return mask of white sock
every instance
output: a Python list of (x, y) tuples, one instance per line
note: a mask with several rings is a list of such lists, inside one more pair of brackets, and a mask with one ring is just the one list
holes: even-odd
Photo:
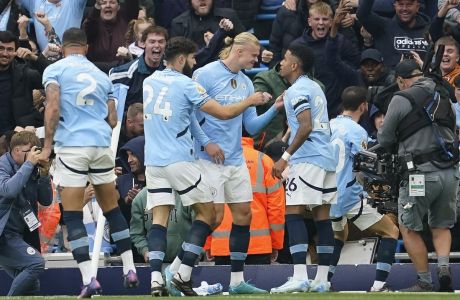
[(303, 280), (301, 281), (308, 280), (307, 266), (304, 264), (295, 264), (294, 267), (293, 279), (298, 280)]
[(175, 274), (176, 273), (177, 273), (182, 262), (182, 261), (176, 256), (174, 260), (170, 265), (170, 269), (171, 273)]
[(83, 286), (84, 285), (88, 285), (91, 281), (92, 276), (91, 267), (91, 260), (87, 260), (89, 261), (85, 261), (78, 264), (82, 277)]
[(328, 282), (327, 277), (329, 269), (329, 266), (318, 265), (317, 271), (314, 282)]
[[(179, 269), (174, 277), (177, 279), (183, 281), (181, 282), (186, 282), (190, 281), (191, 277), (191, 272), (192, 274), (193, 267), (183, 264), (181, 264), (179, 268)], [(180, 276), (180, 277), (178, 276), (179, 274)]]
[(242, 271), (240, 272), (231, 272), (230, 282), (230, 286), (236, 286), (240, 284), (240, 283), (244, 281), (244, 272)]
[(153, 285), (155, 281), (156, 282), (161, 285), (165, 283), (164, 282), (161, 272), (156, 271), (152, 271), (154, 272), (151, 272), (151, 285)]
[(134, 265), (133, 258), (132, 250), (128, 250), (120, 254), (122, 260), (123, 266), (123, 274), (125, 274), (125, 275), (131, 270), (136, 273), (136, 270)]
[(378, 280), (374, 281), (373, 286), (375, 289), (379, 289), (383, 288), (384, 284), (386, 283), (382, 281), (376, 281)]

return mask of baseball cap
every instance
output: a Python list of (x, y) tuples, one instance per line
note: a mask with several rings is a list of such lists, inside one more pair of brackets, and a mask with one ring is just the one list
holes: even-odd
[(373, 60), (379, 63), (383, 63), (383, 57), (380, 52), (376, 49), (367, 49), (362, 52), (361, 57), (360, 64), (364, 62), (362, 61), (369, 60), (367, 59)]
[[(406, 59), (397, 64), (395, 68), (395, 73), (396, 77), (401, 77), (405, 79), (411, 78), (417, 76), (423, 75), (423, 74), (420, 67), (417, 62), (413, 59)], [(418, 73), (414, 73), (415, 69), (416, 70), (420, 71)]]

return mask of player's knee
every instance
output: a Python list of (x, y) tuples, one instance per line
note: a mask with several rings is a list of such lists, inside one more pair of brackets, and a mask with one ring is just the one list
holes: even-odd
[(222, 223), (223, 219), (223, 214), (220, 214), (216, 213), (213, 224), (214, 228), (217, 228)]
[(208, 224), (213, 229), (219, 225), (216, 225), (216, 213), (214, 209), (214, 207), (212, 203), (205, 203), (207, 204), (203, 204), (195, 205), (194, 208), (196, 215), (196, 219), (200, 220)]
[(399, 238), (399, 234), (400, 232), (397, 226), (392, 223), (392, 225), (387, 229), (388, 233), (386, 234), (389, 238), (390, 237), (394, 239), (398, 239)]
[(252, 213), (250, 207), (247, 208), (249, 209), (243, 208), (245, 209), (241, 209), (236, 212), (233, 213), (233, 223), (237, 224), (238, 225), (250, 225), (252, 218)]

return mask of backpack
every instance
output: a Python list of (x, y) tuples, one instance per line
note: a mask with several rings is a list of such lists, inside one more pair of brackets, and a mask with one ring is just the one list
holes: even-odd
[[(430, 161), (438, 167), (443, 168), (451, 166), (459, 161), (459, 156), (458, 139), (456, 138), (453, 144), (447, 143), (441, 133), (439, 127), (444, 127), (449, 129), (455, 137), (456, 123), (456, 118), (453, 109), (449, 91), (444, 84), (449, 84), (436, 74), (431, 74), (427, 77), (432, 78), (436, 84), (435, 89), (433, 94), (419, 87), (413, 87), (406, 90), (395, 93), (395, 95), (400, 95), (409, 100), (412, 106), (411, 112), (407, 114), (398, 126), (396, 134), (399, 142), (403, 141), (421, 129), (427, 126), (431, 126), (440, 150), (427, 154), (418, 156), (418, 161)], [(442, 165), (436, 162), (448, 162), (448, 165)]]
[(432, 79), (436, 84), (434, 94), (429, 93), (425, 90), (419, 87), (413, 87), (403, 91), (396, 92), (394, 95), (399, 95), (404, 97), (409, 100), (412, 106), (412, 110), (402, 121), (398, 126), (397, 133), (398, 141), (401, 142), (405, 140), (419, 130), (427, 126), (441, 126), (449, 128), (455, 134), (456, 118), (452, 106), (450, 92), (446, 86), (447, 82), (435, 74), (430, 74), (428, 77)]

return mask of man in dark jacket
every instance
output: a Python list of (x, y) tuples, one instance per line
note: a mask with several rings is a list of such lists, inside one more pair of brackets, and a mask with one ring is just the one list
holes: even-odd
[[(12, 33), (8, 31), (0, 31), (0, 128), (0, 136), (6, 131), (14, 129), (15, 125), (20, 127), (33, 126), (38, 127), (43, 126), (43, 116), (34, 108), (32, 90), (42, 88), (41, 80), (43, 71), (49, 63), (46, 60), (41, 54), (39, 57), (31, 54), (30, 50), (21, 48), (18, 49), (18, 38)], [(19, 57), (31, 60), (38, 70), (33, 69), (27, 64), (14, 60)]]
[(233, 9), (225, 8), (218, 8), (213, 6), (213, 0), (191, 0), (191, 8), (172, 20), (171, 28), (171, 37), (178, 36), (183, 36), (194, 41), (200, 48), (205, 46), (204, 34), (207, 32), (215, 33), (219, 28), (220, 21), (224, 18), (229, 19), (233, 24), (233, 29), (230, 33), (230, 36), (234, 36), (246, 30)]
[[(130, 140), (121, 148), (119, 154), (124, 168), (131, 171), (129, 173), (119, 176), (116, 180), (116, 187), (120, 195), (118, 203), (122, 213), (128, 224), (130, 224), (131, 216), (132, 203), (137, 194), (145, 187), (146, 183), (145, 178), (144, 151), (145, 141), (144, 136), (139, 136)], [(132, 242), (133, 257), (135, 262), (140, 263), (144, 262), (144, 257), (141, 257), (135, 246)]]
[(129, 224), (131, 217), (131, 204), (134, 198), (137, 194), (145, 185), (144, 149), (145, 143), (144, 136), (139, 136), (132, 139), (125, 144), (120, 150), (120, 156), (122, 164), (126, 165), (126, 169), (130, 170), (130, 173), (119, 176), (116, 180), (116, 187), (120, 194), (119, 205), (122, 212), (128, 224)]
[(167, 30), (159, 26), (150, 26), (143, 32), (141, 40), (145, 47), (144, 54), (135, 60), (123, 65), (117, 67), (110, 70), (109, 75), (110, 79), (114, 85), (115, 94), (119, 101), (124, 98), (125, 102), (124, 110), (126, 111), (132, 103), (142, 103), (143, 101), (142, 87), (144, 79), (151, 75), (156, 70), (164, 70), (163, 56), (168, 36)]
[[(357, 71), (358, 77), (358, 85), (366, 88), (373, 87), (387, 87), (395, 83), (395, 79), (394, 72), (384, 65), (383, 57), (379, 51), (375, 49), (367, 49), (361, 53), (360, 69)], [(365, 128), (369, 135), (374, 136), (376, 128), (372, 119), (371, 108), (369, 114), (363, 115), (359, 123), (364, 128)], [(375, 101), (374, 96), (368, 99), (371, 103)], [(378, 110), (373, 104), (374, 111)], [(374, 95), (376, 93), (370, 93)]]
[(367, 88), (370, 86), (388, 86), (394, 83), (395, 79), (394, 72), (389, 70), (384, 64), (384, 59), (380, 52), (376, 49), (367, 49), (362, 52), (361, 56), (359, 74), (359, 85)]
[(24, 232), (36, 230), (40, 225), (37, 216), (37, 201), (46, 206), (50, 205), (52, 201), (51, 185), (49, 176), (40, 177), (36, 167), (41, 150), (37, 147), (41, 144), (33, 132), (24, 131), (13, 135), (11, 142), (11, 151), (0, 157), (0, 201), (0, 266), (13, 280), (11, 287), (7, 295), (12, 296), (37, 295), (39, 291), (39, 284), (38, 277), (44, 270), (45, 263), (38, 250), (24, 241)]
[(394, 0), (394, 6), (396, 14), (392, 19), (379, 16), (372, 11), (374, 0), (361, 0), (358, 8), (357, 15), (358, 18), (365, 28), (374, 38), (375, 46), (383, 55), (385, 65), (392, 68), (401, 60), (401, 55), (410, 51), (415, 51), (419, 53), (420, 57), (424, 57), (425, 52), (427, 51), (428, 43), (424, 36), (430, 24), (430, 19), (425, 15), (419, 13), (420, 5), (417, 0)]

